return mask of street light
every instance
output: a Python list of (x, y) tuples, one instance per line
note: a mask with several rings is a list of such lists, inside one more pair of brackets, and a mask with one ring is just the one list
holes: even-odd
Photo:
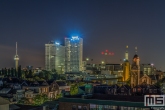
[(104, 61), (103, 61), (100, 63), (104, 64)]
[(89, 59), (90, 58), (86, 58), (87, 62)]

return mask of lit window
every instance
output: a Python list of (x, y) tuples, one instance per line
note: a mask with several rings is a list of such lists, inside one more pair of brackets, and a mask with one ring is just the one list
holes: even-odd
[(78, 106), (78, 110), (81, 110), (82, 108), (82, 106)]
[(141, 88), (138, 88), (138, 92), (141, 92)]

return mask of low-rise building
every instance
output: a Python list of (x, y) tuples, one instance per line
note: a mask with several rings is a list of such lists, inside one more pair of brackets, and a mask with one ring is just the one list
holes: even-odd
[(10, 102), (7, 100), (1, 97), (0, 98), (0, 110), (9, 110), (9, 106)]

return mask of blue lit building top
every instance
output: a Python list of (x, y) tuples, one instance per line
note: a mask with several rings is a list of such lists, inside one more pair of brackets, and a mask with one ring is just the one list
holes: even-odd
[(72, 36), (71, 40), (79, 40), (79, 37), (77, 36)]
[(55, 42), (56, 45), (60, 45), (60, 43), (59, 42)]

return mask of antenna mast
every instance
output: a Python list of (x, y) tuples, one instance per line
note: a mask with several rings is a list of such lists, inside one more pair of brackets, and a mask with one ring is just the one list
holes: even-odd
[(16, 56), (17, 54), (17, 41), (16, 43)]
[(137, 47), (135, 47), (135, 54), (137, 54)]

